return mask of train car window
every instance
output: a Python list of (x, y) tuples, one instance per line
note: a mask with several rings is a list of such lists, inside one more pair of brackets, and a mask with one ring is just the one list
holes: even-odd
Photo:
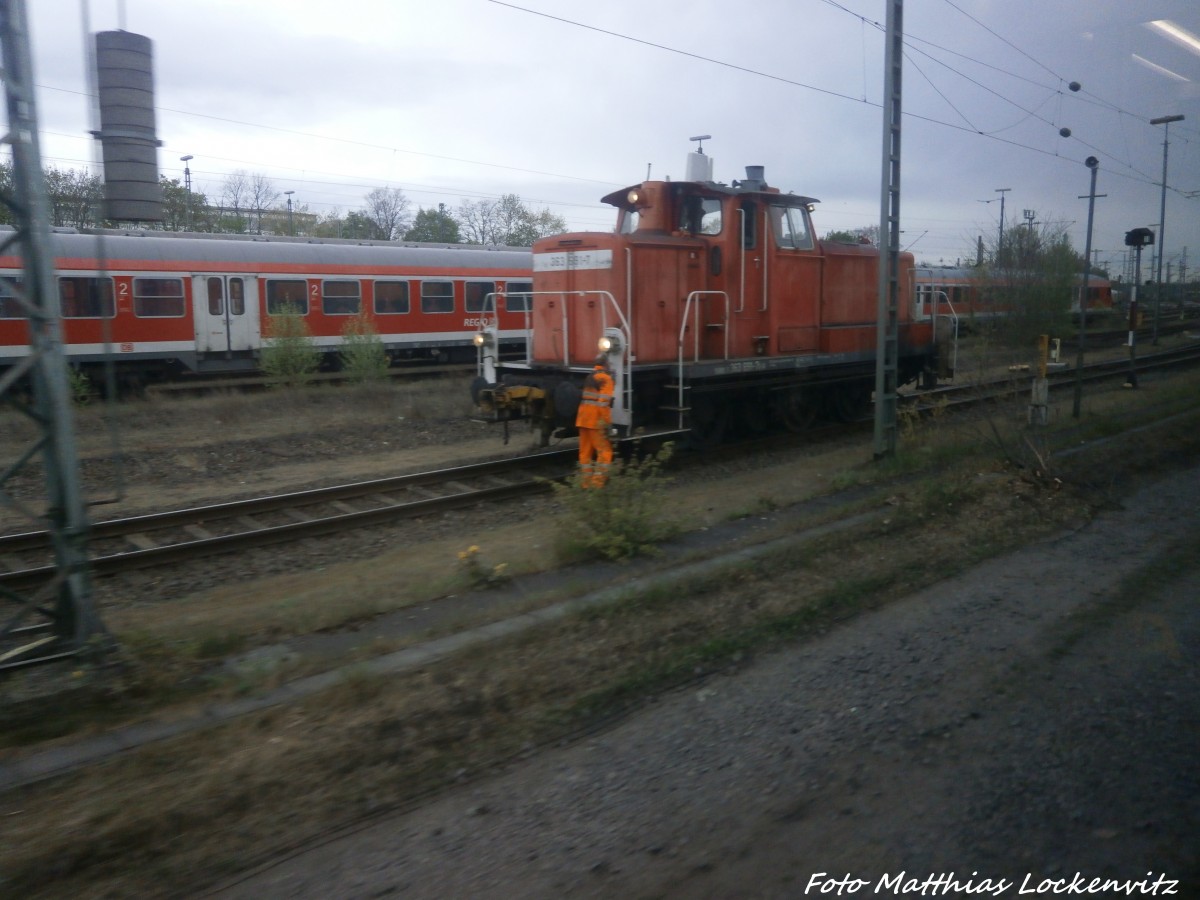
[(26, 318), (24, 307), (14, 298), (14, 288), (19, 288), (22, 283), (22, 279), (1, 279), (0, 284), (0, 319)]
[(532, 282), (508, 282), (506, 288), (507, 293), (504, 302), (505, 310), (511, 312), (528, 312), (531, 307)]
[(174, 278), (133, 278), (134, 312), (136, 317), (182, 317), (185, 313), (185, 302), (182, 279)]
[(268, 280), (266, 284), (267, 310), (268, 315), (282, 315), (288, 313), (304, 316), (308, 314), (307, 284), (306, 280)]
[(112, 278), (72, 277), (60, 277), (58, 281), (62, 314), (64, 318), (112, 318), (115, 313), (113, 283)]
[(326, 315), (357, 315), (361, 308), (360, 286), (359, 281), (341, 280), (339, 281), (324, 281), (322, 285), (322, 312)]
[(245, 301), (244, 280), (241, 278), (230, 278), (229, 283), (229, 308), (232, 315), (240, 316), (245, 314)]
[(808, 219), (803, 210), (797, 207), (773, 206), (771, 208), (771, 217), (774, 228), (777, 247), (781, 248), (800, 249), (812, 249), (813, 241), (808, 225)]
[(454, 313), (453, 283), (448, 281), (423, 281), (421, 287), (421, 312), (426, 313)]
[(406, 314), (410, 312), (409, 286), (407, 282), (399, 281), (375, 281), (374, 286), (374, 311), (378, 314)]
[(208, 314), (212, 316), (220, 316), (224, 314), (224, 288), (222, 278), (215, 276), (207, 278), (208, 310)]
[(465, 311), (469, 313), (494, 312), (495, 308), (494, 298), (490, 304), (487, 299), (489, 294), (495, 293), (495, 282), (474, 282), (465, 283)]
[(637, 231), (640, 218), (638, 210), (621, 210), (617, 228), (617, 233), (622, 234), (631, 234)]
[(722, 229), (722, 212), (721, 203), (719, 199), (690, 196), (684, 199), (681, 209), (680, 230), (698, 234), (713, 235), (719, 234)]

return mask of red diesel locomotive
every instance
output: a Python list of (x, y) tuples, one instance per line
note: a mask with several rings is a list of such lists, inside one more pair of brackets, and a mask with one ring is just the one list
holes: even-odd
[[(72, 365), (85, 369), (113, 360), (123, 380), (140, 380), (186, 372), (214, 373), (256, 370), (272, 317), (291, 309), (302, 315), (316, 347), (331, 355), (339, 349), (346, 323), (364, 312), (392, 358), (473, 359), (472, 341), (486, 308), (500, 344), (517, 351), (524, 336), (530, 284), (529, 250), (473, 246), (342, 241), (299, 238), (182, 234), (146, 231), (77, 233), (60, 230), (50, 235), (66, 352)], [(29, 354), (25, 311), (10, 286), (22, 279), (21, 260), (9, 252), (0, 253), (0, 373)]]
[[(542, 440), (573, 434), (580, 384), (599, 353), (606, 354), (616, 383), (612, 421), (619, 434), (687, 429), (701, 443), (718, 439), (731, 423), (753, 432), (778, 424), (797, 431), (823, 411), (844, 419), (866, 412), (875, 377), (879, 250), (873, 246), (822, 242), (816, 238), (811, 213), (815, 200), (766, 185), (761, 167), (747, 167), (747, 178), (730, 186), (711, 181), (711, 160), (701, 152), (690, 154), (686, 181), (648, 181), (603, 198), (619, 210), (614, 232), (565, 234), (538, 240), (533, 249), (533, 293), (525, 360), (501, 362), (495, 348), (503, 335), (491, 324), (476, 337), (481, 367), (471, 392), (483, 415), (494, 421), (529, 419)], [(900, 256), (899, 286), (898, 384), (937, 372), (934, 318), (917, 314), (913, 293), (913, 256)]]

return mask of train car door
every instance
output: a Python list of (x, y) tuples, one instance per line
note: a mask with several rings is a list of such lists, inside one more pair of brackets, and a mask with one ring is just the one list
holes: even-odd
[(227, 353), (254, 349), (257, 330), (257, 306), (254, 280), (253, 276), (204, 274), (193, 277), (193, 299), (197, 352)]

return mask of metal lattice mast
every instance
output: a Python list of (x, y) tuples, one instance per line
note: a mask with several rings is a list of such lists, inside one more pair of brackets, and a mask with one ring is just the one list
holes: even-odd
[[(8, 650), (0, 655), (0, 668), (75, 653), (104, 628), (93, 608), (87, 542), (89, 528), (82, 491), (74, 437), (70, 391), (62, 335), (61, 312), (54, 277), (49, 237), (50, 221), (46, 187), (41, 162), (27, 15), (24, 0), (0, 0), (0, 38), (8, 129), (3, 141), (10, 146), (13, 160), (13, 194), (0, 198), (12, 211), (15, 229), (0, 250), (14, 248), (23, 261), (23, 278), (3, 286), (28, 320), (29, 354), (0, 378), (0, 400), (18, 409), (34, 423), (38, 431), (29, 448), (0, 472), (0, 503), (25, 515), (51, 535), (56, 563), (54, 575), (27, 595), (3, 589), (2, 598), (8, 610), (0, 622), (0, 636)], [(43, 464), (46, 508), (40, 513), (12, 497), (6, 487), (14, 475), (39, 456)], [(14, 387), (26, 375), (32, 387), (32, 399), (26, 401)]]
[(878, 290), (874, 452), (875, 458), (894, 455), (896, 446), (898, 367), (898, 321), (900, 206), (901, 81), (903, 34), (903, 0), (888, 0), (885, 70), (880, 236), (881, 240)]

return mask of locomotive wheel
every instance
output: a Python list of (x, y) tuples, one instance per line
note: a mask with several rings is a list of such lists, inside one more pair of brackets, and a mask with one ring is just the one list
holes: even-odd
[(776, 416), (786, 429), (794, 433), (802, 432), (810, 428), (817, 416), (816, 398), (808, 391), (797, 388), (780, 395), (777, 401)]
[(761, 434), (767, 431), (771, 424), (771, 415), (772, 411), (766, 396), (761, 391), (738, 397), (739, 418), (741, 427), (747, 434)]
[(837, 421), (846, 422), (851, 422), (863, 417), (869, 405), (871, 394), (871, 387), (865, 382), (854, 382), (838, 385), (832, 388), (828, 395), (828, 410), (831, 417)]
[(690, 442), (696, 447), (711, 447), (723, 441), (729, 417), (729, 406), (718, 398), (699, 396), (692, 400)]

